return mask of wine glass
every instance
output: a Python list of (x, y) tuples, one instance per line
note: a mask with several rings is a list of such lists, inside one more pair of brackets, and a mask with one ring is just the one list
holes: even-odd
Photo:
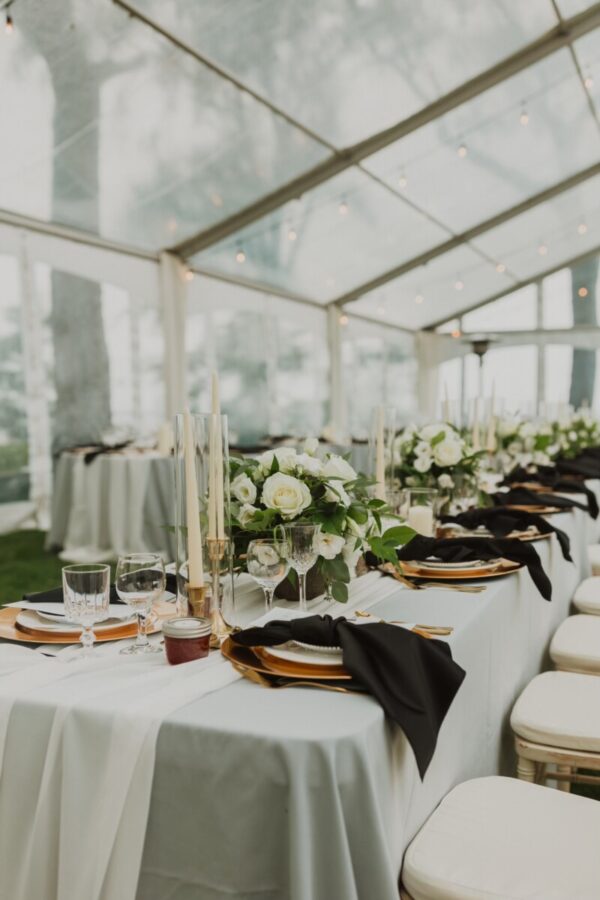
[(91, 656), (95, 637), (93, 625), (108, 618), (109, 614), (110, 588), (110, 566), (102, 564), (78, 564), (62, 567), (63, 597), (66, 617), (71, 621), (82, 626), (80, 656)]
[(151, 553), (134, 553), (120, 556), (117, 567), (115, 585), (119, 598), (127, 604), (137, 616), (138, 630), (135, 642), (121, 650), (121, 654), (161, 653), (161, 646), (149, 644), (147, 634), (147, 621), (154, 601), (165, 591), (166, 579), (163, 561), (160, 555)]
[(321, 531), (321, 526), (313, 524), (293, 524), (285, 527), (285, 533), (290, 550), (289, 560), (292, 568), (297, 572), (299, 585), (299, 609), (307, 612), (306, 585), (306, 575), (308, 571), (315, 563), (319, 555), (317, 541)]
[(268, 612), (272, 607), (274, 591), (278, 584), (286, 578), (290, 567), (289, 557), (290, 549), (287, 541), (271, 539), (256, 539), (249, 542), (247, 553), (247, 571), (252, 577), (263, 589), (265, 600), (265, 611)]

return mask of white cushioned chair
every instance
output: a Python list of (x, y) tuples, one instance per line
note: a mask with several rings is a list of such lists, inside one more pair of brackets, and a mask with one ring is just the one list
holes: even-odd
[[(524, 690), (516, 702), (511, 715), (511, 726), (515, 735), (515, 745), (518, 758), (517, 773), (521, 780), (542, 782), (546, 779), (556, 780), (560, 789), (568, 791), (572, 780), (595, 784), (600, 782), (600, 777), (595, 775), (577, 775), (577, 769), (590, 769), (600, 771), (600, 678), (570, 672), (552, 671), (537, 675)], [(556, 765), (556, 771), (546, 771), (548, 763)]]
[(597, 857), (600, 844), (600, 802), (504, 777), (487, 777), (466, 782), (451, 790), (407, 848), (402, 871), (403, 896), (412, 900), (557, 900), (598, 900), (600, 896), (600, 865)]
[(550, 646), (550, 655), (557, 669), (567, 671), (600, 675), (600, 617), (595, 615), (579, 614), (568, 617), (563, 621), (553, 636)]
[(600, 544), (595, 544), (593, 545), (588, 545), (588, 552), (592, 575), (596, 576), (600, 576)]
[(573, 598), (573, 602), (576, 608), (582, 613), (596, 615), (600, 615), (600, 576), (596, 575), (583, 580), (576, 590)]

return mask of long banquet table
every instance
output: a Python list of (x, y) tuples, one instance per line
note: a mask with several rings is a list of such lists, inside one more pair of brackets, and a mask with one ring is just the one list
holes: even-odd
[[(413, 592), (374, 572), (353, 582), (349, 607), (327, 608), (334, 614), (365, 607), (380, 617), (454, 626), (450, 641), (454, 658), (468, 673), (441, 729), (435, 755), (422, 783), (413, 756), (403, 733), (387, 721), (375, 699), (363, 694), (340, 694), (304, 688), (266, 690), (242, 679), (187, 703), (165, 717), (158, 732), (153, 780), (136, 900), (397, 900), (402, 853), (416, 831), (451, 787), (464, 779), (495, 772), (515, 773), (508, 717), (514, 701), (527, 682), (547, 664), (547, 647), (553, 631), (568, 613), (574, 588), (588, 573), (586, 515), (579, 510), (554, 516), (552, 521), (570, 535), (574, 564), (564, 561), (555, 537), (535, 543), (553, 585), (553, 601), (543, 601), (526, 571), (488, 582), (484, 593), (470, 594), (434, 589)], [(56, 712), (45, 706), (45, 726), (36, 718), (35, 741), (18, 746), (7, 744), (0, 790), (0, 854), (7, 799), (1, 784), (19, 779), (25, 792), (37, 789), (27, 778), (31, 763)], [(237, 614), (246, 621), (257, 614), (250, 593), (240, 591)], [(47, 884), (43, 900), (71, 900), (74, 895)], [(128, 896), (110, 893), (105, 885), (97, 900), (131, 900)], [(13, 714), (23, 714), (26, 705), (17, 697)], [(85, 690), (76, 702), (86, 711)], [(77, 771), (65, 770), (64, 779), (77, 778)], [(70, 840), (63, 822), (60, 841)]]

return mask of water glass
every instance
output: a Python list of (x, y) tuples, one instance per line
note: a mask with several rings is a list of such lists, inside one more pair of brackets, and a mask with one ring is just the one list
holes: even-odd
[(164, 564), (160, 555), (149, 553), (136, 553), (119, 556), (117, 567), (115, 585), (119, 598), (128, 605), (137, 616), (138, 630), (136, 639), (133, 644), (123, 648), (120, 652), (129, 655), (136, 654), (161, 653), (161, 646), (149, 644), (147, 634), (147, 625), (153, 602), (164, 593), (166, 582)]
[(285, 526), (285, 534), (290, 550), (289, 560), (292, 568), (297, 572), (299, 585), (299, 609), (307, 612), (306, 585), (306, 574), (316, 562), (319, 555), (318, 540), (322, 526), (313, 524), (296, 524)]
[(93, 626), (97, 623), (107, 619), (109, 615), (110, 587), (110, 566), (101, 564), (79, 564), (62, 567), (62, 578), (65, 612), (67, 619), (82, 626), (81, 643), (81, 655), (87, 656), (91, 655), (95, 637)]
[(289, 557), (290, 549), (287, 541), (271, 539), (256, 539), (249, 543), (247, 553), (247, 571), (252, 577), (263, 589), (265, 600), (265, 609), (267, 613), (272, 607), (273, 595), (277, 585), (287, 577), (290, 567)]

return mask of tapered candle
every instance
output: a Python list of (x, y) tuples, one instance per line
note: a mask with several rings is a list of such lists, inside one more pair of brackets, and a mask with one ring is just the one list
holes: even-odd
[(479, 397), (477, 397), (474, 402), (474, 414), (472, 434), (472, 440), (473, 448), (476, 452), (480, 450), (480, 443), (479, 420)]
[(212, 397), (211, 436), (211, 449), (210, 472), (212, 476), (212, 488), (209, 495), (209, 513), (211, 503), (214, 503), (214, 534), (209, 534), (209, 537), (215, 537), (220, 540), (225, 539), (224, 522), (224, 491), (222, 434), (218, 374), (213, 371), (212, 376), (212, 388), (211, 393)]
[(196, 456), (193, 432), (192, 419), (188, 409), (184, 414), (184, 456), (186, 507), (188, 559), (188, 582), (190, 587), (202, 587), (204, 582), (202, 547), (196, 466), (195, 460)]
[(444, 422), (449, 422), (450, 418), (450, 404), (448, 390), (448, 385), (446, 381), (444, 383), (444, 398), (442, 402), (442, 418)]
[(495, 384), (493, 381), (492, 386), (491, 402), (486, 441), (486, 450), (490, 453), (494, 453), (496, 449), (496, 427), (495, 404)]
[(384, 410), (382, 406), (377, 407), (376, 422), (376, 444), (375, 448), (376, 458), (376, 473), (375, 471), (376, 482), (375, 495), (378, 500), (386, 501), (385, 482), (384, 434)]

